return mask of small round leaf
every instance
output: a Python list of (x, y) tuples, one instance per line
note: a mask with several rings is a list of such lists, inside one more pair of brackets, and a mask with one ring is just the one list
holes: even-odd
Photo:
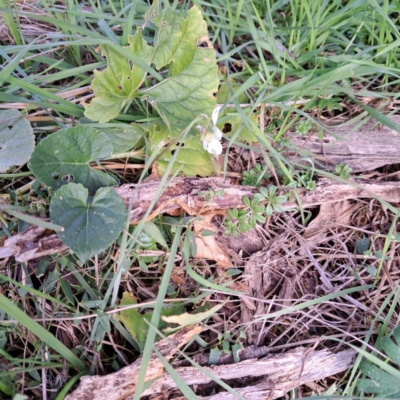
[(50, 215), (53, 222), (64, 227), (64, 231), (57, 233), (60, 239), (76, 253), (81, 261), (85, 261), (102, 251), (108, 248), (118, 237), (124, 226), (127, 216), (127, 210), (120, 196), (112, 188), (103, 188), (99, 189), (94, 197), (88, 196), (88, 190), (81, 184), (70, 183), (57, 190), (52, 199), (50, 206)]
[(34, 149), (34, 137), (30, 123), (15, 109), (8, 110), (0, 110), (0, 173), (5, 171), (12, 166), (17, 165), (22, 165), (28, 161)]

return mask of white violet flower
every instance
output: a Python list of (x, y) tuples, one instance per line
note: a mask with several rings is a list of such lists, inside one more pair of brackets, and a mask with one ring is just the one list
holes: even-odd
[[(213, 133), (207, 132), (203, 140), (203, 144), (204, 150), (207, 150), (211, 154), (218, 156), (222, 153), (222, 144), (219, 142), (222, 138), (222, 133), (220, 129), (216, 125), (221, 106), (217, 106), (214, 110), (212, 114), (213, 129)], [(203, 130), (204, 133), (204, 127)], [(199, 131), (202, 132), (202, 130)]]

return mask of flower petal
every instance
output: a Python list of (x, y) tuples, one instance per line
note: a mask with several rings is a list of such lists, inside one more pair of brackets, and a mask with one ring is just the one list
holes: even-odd
[(222, 138), (223, 133), (222, 132), (218, 127), (214, 126), (213, 129), (214, 133), (213, 138), (217, 140), (221, 140)]
[(207, 150), (210, 154), (219, 155), (222, 153), (222, 144), (217, 140), (213, 139), (208, 145)]
[(213, 124), (216, 125), (218, 118), (219, 113), (221, 108), (223, 107), (220, 106), (216, 106), (218, 107), (215, 107), (212, 113), (212, 118), (211, 116)]

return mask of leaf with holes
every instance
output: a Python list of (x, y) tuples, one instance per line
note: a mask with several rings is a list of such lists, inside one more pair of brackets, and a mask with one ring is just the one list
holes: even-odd
[[(195, 6), (188, 11), (188, 18), (183, 18), (176, 10), (167, 9), (152, 19), (158, 29), (159, 27), (153, 60), (158, 69), (168, 64), (171, 65), (168, 78), (154, 86), (141, 92), (147, 96), (150, 102), (154, 106), (169, 128), (174, 137), (191, 123), (193, 119), (202, 113), (210, 115), (215, 107), (216, 101), (214, 95), (217, 91), (219, 84), (215, 52), (211, 43), (208, 38), (207, 27), (200, 10)], [(203, 44), (206, 47), (198, 47)]]
[[(150, 18), (157, 28), (154, 47), (149, 46), (142, 38), (140, 27), (134, 36), (129, 37), (130, 46), (125, 49), (148, 65), (154, 64), (157, 70), (165, 67), (168, 71), (167, 78), (150, 88), (139, 90), (145, 76), (145, 70), (119, 53), (113, 47), (106, 45), (100, 47), (107, 59), (108, 67), (102, 72), (96, 72), (92, 85), (96, 97), (90, 105), (84, 104), (86, 109), (85, 114), (90, 119), (105, 122), (117, 116), (122, 109), (127, 107), (136, 96), (151, 103), (163, 121), (160, 134), (150, 134), (150, 143), (154, 148), (162, 141), (166, 143), (177, 136), (200, 114), (211, 115), (217, 101), (214, 96), (219, 84), (215, 52), (207, 35), (207, 27), (200, 10), (194, 5), (187, 13), (186, 17), (176, 10), (168, 8)], [(198, 131), (193, 127), (186, 137), (173, 172), (180, 168), (181, 174), (207, 176), (213, 172), (210, 156), (204, 149)], [(156, 163), (161, 174), (164, 172), (175, 148), (171, 147)]]
[[(224, 109), (220, 114), (220, 120), (222, 117), (225, 122), (217, 125), (221, 130), (227, 137), (235, 138), (236, 141), (250, 144), (258, 142), (257, 137), (253, 133), (243, 122), (242, 118), (238, 114), (234, 113), (229, 109)], [(259, 126), (260, 115), (258, 111), (254, 113), (248, 113), (248, 119), (253, 121), (255, 125)]]
[(50, 206), (50, 215), (53, 222), (63, 227), (65, 231), (57, 233), (60, 239), (75, 252), (82, 262), (87, 260), (97, 254), (106, 249), (117, 239), (123, 228), (127, 218), (127, 210), (120, 196), (111, 188), (102, 188), (98, 190), (94, 197), (90, 196), (87, 189), (80, 184), (73, 183), (69, 183), (56, 191), (52, 199)]
[[(226, 108), (219, 113), (219, 120), (223, 121), (217, 125), (227, 137), (234, 137), (236, 141), (250, 144), (258, 142), (258, 140), (249, 128), (243, 123), (243, 119), (231, 108)], [(221, 86), (217, 94), (217, 100), (218, 104), (223, 104), (230, 101), (232, 96), (231, 92), (235, 93), (240, 89), (240, 85), (236, 80), (229, 78), (221, 82)], [(249, 119), (251, 119), (258, 127), (260, 115), (259, 111), (248, 113), (245, 108), (243, 112), (247, 114)], [(248, 103), (249, 101), (245, 93), (240, 93), (236, 100), (240, 103)]]
[[(94, 99), (90, 105), (84, 104), (86, 109), (85, 114), (90, 119), (105, 122), (114, 117), (136, 97), (140, 97), (150, 102), (168, 127), (172, 137), (176, 136), (194, 120), (200, 114), (210, 115), (215, 106), (216, 102), (214, 95), (217, 91), (219, 83), (215, 52), (211, 43), (208, 38), (207, 26), (198, 7), (194, 6), (187, 12), (186, 18), (180, 12), (171, 8), (166, 8), (158, 14), (153, 15), (151, 19), (158, 29), (153, 48), (143, 41), (139, 27), (135, 36), (130, 37), (131, 44), (127, 49), (134, 55), (141, 58), (147, 65), (154, 64), (157, 70), (167, 67), (168, 71), (167, 78), (149, 88), (138, 91), (138, 87), (142, 82), (145, 74), (139, 74), (137, 80), (133, 79), (133, 75), (139, 67), (109, 46), (101, 46), (102, 51), (107, 58), (108, 66), (104, 72), (96, 72), (92, 85), (95, 95)], [(199, 134), (193, 127), (192, 134)], [(134, 47), (133, 43), (140, 44)]]
[(34, 137), (31, 125), (17, 110), (12, 109), (8, 110), (0, 110), (0, 173), (4, 172), (9, 168), (16, 165), (22, 165), (28, 161), (34, 149)]
[(38, 180), (56, 190), (70, 181), (81, 184), (88, 188), (91, 193), (101, 187), (119, 184), (117, 180), (111, 176), (98, 170), (94, 170), (89, 166), (90, 162), (110, 158), (113, 152), (113, 146), (107, 135), (101, 132), (95, 132), (91, 126), (84, 125), (74, 127), (60, 130), (44, 139), (36, 146), (29, 163), (29, 167)]

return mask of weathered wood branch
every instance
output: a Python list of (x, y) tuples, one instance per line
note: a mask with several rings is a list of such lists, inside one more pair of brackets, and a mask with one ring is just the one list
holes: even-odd
[(5, 240), (3, 247), (0, 247), (0, 258), (5, 258), (14, 256), (17, 262), (24, 262), (47, 255), (61, 252), (67, 249), (67, 246), (60, 240), (55, 232), (38, 226), (30, 226), (28, 229)]
[[(400, 163), (400, 134), (396, 131), (386, 126), (381, 126), (376, 120), (372, 119), (364, 125), (359, 128), (359, 122), (353, 125), (343, 124), (339, 126), (331, 127), (327, 126), (334, 135), (327, 134), (321, 139), (315, 134), (300, 136), (294, 134), (290, 134), (290, 142), (292, 146), (302, 149), (303, 154), (309, 153), (314, 161), (322, 167), (333, 170), (337, 164), (344, 163), (351, 167), (353, 172), (360, 172), (373, 170), (382, 166)], [(400, 116), (393, 115), (389, 118), (400, 125)], [(293, 152), (289, 152), (288, 156), (293, 155)]]
[[(179, 216), (183, 209), (191, 215), (197, 215), (235, 208), (244, 208), (242, 201), (243, 196), (251, 197), (258, 192), (258, 188), (231, 184), (228, 179), (218, 178), (176, 178), (162, 193), (156, 203), (154, 212), (150, 214), (149, 220), (158, 214), (167, 213)], [(318, 183), (316, 190), (310, 191), (299, 189), (301, 205), (304, 209), (324, 203), (332, 203), (348, 199), (369, 198), (375, 198), (379, 197), (389, 202), (400, 202), (400, 182), (383, 182), (368, 180), (358, 180), (353, 182), (353, 186), (332, 181), (322, 178)], [(151, 181), (151, 182), (138, 185), (123, 185), (116, 189), (127, 206), (133, 197), (133, 208), (131, 214), (131, 222), (136, 223), (141, 220), (150, 206), (159, 185), (159, 181)], [(223, 188), (223, 197), (215, 196), (208, 200), (198, 192), (207, 192), (211, 189), (216, 192)], [(295, 201), (282, 204), (284, 210), (299, 208)]]
[[(118, 400), (122, 400), (135, 393), (137, 383), (142, 360), (141, 357), (132, 364), (114, 373), (104, 376), (83, 376), (79, 385), (71, 394), (66, 396), (64, 400), (102, 400), (107, 399)], [(168, 361), (177, 355), (180, 348), (202, 331), (201, 327), (196, 326), (184, 328), (166, 339), (161, 340), (155, 345), (164, 358)], [(164, 369), (163, 364), (155, 353), (153, 353), (149, 363), (145, 381), (147, 382), (162, 376)]]
[[(272, 399), (284, 396), (287, 392), (304, 384), (318, 381), (346, 370), (352, 366), (357, 352), (353, 350), (346, 350), (335, 354), (328, 350), (313, 351), (309, 352), (306, 348), (298, 348), (291, 352), (278, 355), (261, 360), (249, 360), (233, 364), (207, 367), (203, 369), (220, 379), (225, 380), (237, 379), (249, 377), (260, 377), (259, 383), (253, 386), (234, 389), (247, 400)], [(212, 381), (208, 376), (195, 367), (182, 367), (174, 369), (188, 385), (198, 385), (207, 384)], [(164, 374), (142, 395), (158, 394), (178, 387), (168, 374)], [(227, 392), (222, 392), (206, 398), (214, 400), (232, 400), (238, 398)], [(205, 399), (203, 396), (198, 399)]]
[[(189, 215), (198, 215), (210, 212), (214, 213), (234, 208), (244, 208), (242, 201), (243, 196), (252, 197), (258, 190), (257, 188), (230, 184), (229, 180), (221, 178), (192, 178), (178, 177), (161, 193), (148, 220), (160, 214), (167, 213), (174, 215), (180, 215), (184, 209)], [(389, 202), (400, 203), (400, 182), (386, 182), (359, 180), (353, 182), (353, 186), (322, 179), (318, 183), (316, 190), (312, 191), (299, 190), (302, 208), (307, 208), (326, 203), (333, 203), (347, 199), (370, 198), (381, 198)], [(14, 256), (17, 261), (22, 262), (48, 254), (56, 253), (66, 249), (65, 245), (60, 241), (54, 232), (37, 227), (30, 227), (25, 231), (6, 240), (0, 251), (0, 258)], [(127, 206), (133, 197), (133, 206), (130, 217), (132, 223), (137, 223), (144, 216), (155, 196), (160, 182), (155, 180), (147, 183), (123, 185), (116, 189)], [(198, 192), (206, 193), (211, 189), (216, 192), (223, 188), (223, 195), (219, 197), (215, 196), (209, 200)], [(285, 210), (298, 208), (298, 204), (294, 202), (288, 202), (283, 205)]]
[[(293, 351), (260, 360), (254, 359), (232, 364), (221, 365), (210, 367), (202, 367), (205, 371), (222, 380), (232, 380), (251, 377), (260, 377), (257, 385), (234, 389), (247, 399), (273, 399), (284, 396), (287, 392), (302, 385), (320, 380), (351, 368), (357, 352), (353, 350), (345, 350), (336, 354), (326, 350), (312, 351), (299, 347)], [(73, 393), (66, 397), (67, 400), (125, 399), (134, 394), (141, 359), (115, 373), (105, 376), (83, 377), (80, 385)], [(156, 382), (144, 392), (142, 396), (161, 394), (178, 388), (175, 382), (167, 373), (160, 373), (162, 368), (161, 362), (153, 357), (146, 381), (158, 377)], [(182, 367), (174, 369), (188, 385), (204, 385), (210, 383), (212, 379), (195, 367)], [(227, 392), (222, 392), (208, 397), (197, 397), (201, 399), (225, 400), (238, 398)], [(164, 353), (170, 355), (171, 348)], [(161, 349), (160, 342), (155, 346)], [(177, 341), (181, 345), (183, 341)]]

